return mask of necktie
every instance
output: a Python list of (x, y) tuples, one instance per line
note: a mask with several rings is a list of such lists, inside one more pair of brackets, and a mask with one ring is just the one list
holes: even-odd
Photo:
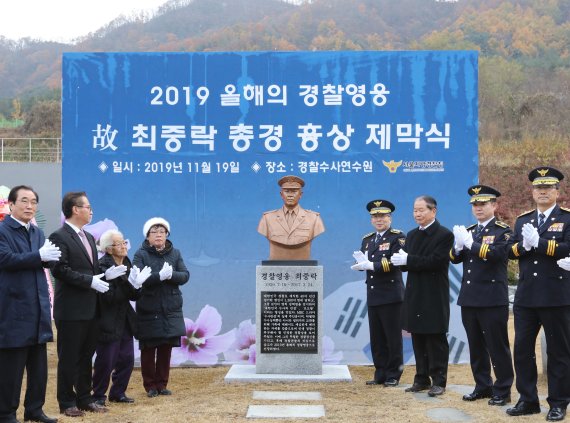
[(295, 219), (295, 216), (293, 211), (287, 211), (286, 216), (286, 221), (288, 225), (289, 228), (291, 228)]
[(379, 233), (376, 233), (375, 242), (374, 240), (376, 247), (380, 242), (381, 237)]
[(545, 218), (546, 216), (542, 213), (540, 213), (539, 216), (538, 229), (540, 230), (542, 226), (545, 222)]
[(475, 232), (475, 236), (479, 236), (481, 233), (483, 229), (483, 225), (479, 224), (478, 224)]
[(91, 247), (84, 232), (81, 229), (78, 234), (87, 252), (90, 259), (91, 263), (93, 263), (93, 257)]

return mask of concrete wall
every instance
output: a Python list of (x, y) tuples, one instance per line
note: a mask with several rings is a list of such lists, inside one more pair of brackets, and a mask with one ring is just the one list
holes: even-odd
[(61, 212), (62, 180), (61, 163), (0, 163), (0, 186), (7, 186), (9, 189), (17, 185), (23, 184), (32, 186), (39, 196), (39, 202), (37, 215), (38, 225), (43, 229), (46, 236), (61, 226)]

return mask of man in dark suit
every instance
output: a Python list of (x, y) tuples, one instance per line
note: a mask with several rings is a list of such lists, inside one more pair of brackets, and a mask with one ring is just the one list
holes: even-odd
[[(512, 238), (512, 232), (508, 226), (494, 217), (500, 192), (491, 187), (483, 185), (475, 185), (468, 189), (473, 213), (478, 223), (468, 227), (454, 225), (455, 246), (450, 252), (451, 262), (456, 263), (463, 263), (463, 278), (457, 303), (461, 308), (462, 321), (468, 338), (471, 368), (475, 382), (474, 392), (463, 396), (464, 401), (473, 401), (484, 398), (490, 398), (487, 404), (502, 406), (509, 402), (514, 375), (508, 337), (508, 327), (509, 307), (507, 281), (508, 252)], [(496, 378), (494, 385), (491, 374), (491, 362)]]
[(394, 265), (402, 266), (402, 271), (408, 271), (402, 315), (403, 328), (411, 333), (416, 365), (416, 372), (413, 385), (404, 391), (408, 392), (418, 392), (429, 389), (428, 395), (433, 397), (444, 394), (446, 385), (449, 354), (449, 346), (446, 335), (448, 331), (450, 311), (448, 270), (449, 264), (449, 253), (454, 241), (453, 233), (436, 221), (437, 201), (431, 196), (420, 196), (414, 202), (414, 219), (419, 226), (408, 233), (405, 242), (405, 249), (393, 255), (391, 260)]
[[(99, 274), (96, 245), (93, 236), (83, 230), (83, 226), (91, 222), (93, 211), (85, 192), (71, 192), (64, 195), (62, 203), (62, 210), (66, 220), (62, 227), (50, 235), (50, 240), (62, 251), (61, 260), (52, 267), (52, 273), (56, 279), (55, 286), (54, 315), (57, 331), (58, 368), (57, 395), (61, 413), (70, 417), (84, 416), (83, 410), (99, 413), (106, 412), (106, 408), (97, 404), (91, 395), (92, 379), (92, 360), (98, 340), (98, 292), (107, 292), (109, 284), (102, 280), (103, 274)], [(112, 279), (127, 271), (120, 266), (110, 268), (105, 274), (105, 278)]]
[(514, 230), (514, 242), (510, 250), (510, 258), (519, 260), (519, 280), (513, 309), (515, 330), (514, 361), (516, 376), (516, 386), (520, 396), (516, 406), (507, 410), (507, 414), (515, 416), (540, 413), (539, 400), (537, 390), (537, 371), (535, 355), (536, 338), (542, 325), (544, 329), (547, 346), (547, 359), (548, 401), (550, 408), (547, 417), (548, 422), (564, 420), (570, 397), (570, 273), (559, 266), (556, 261), (570, 255), (570, 210), (557, 205), (560, 182), (565, 176), (559, 171), (550, 167), (539, 167), (529, 173), (536, 209), (524, 213), (517, 218)]
[(403, 350), (400, 320), (404, 289), (401, 270), (390, 263), (390, 257), (404, 246), (405, 237), (401, 231), (391, 228), (392, 217), (395, 207), (390, 201), (380, 199), (371, 201), (367, 205), (374, 231), (364, 236), (360, 250), (353, 253), (357, 263), (350, 267), (354, 270), (366, 271), (367, 301), (371, 351), (375, 368), (374, 379), (365, 383), (369, 385), (383, 385), (389, 387), (397, 386), (403, 369)]
[(44, 269), (48, 262), (58, 260), (61, 254), (59, 249), (46, 240), (41, 229), (31, 223), (37, 210), (38, 196), (30, 186), (20, 185), (13, 188), (7, 196), (11, 214), (0, 223), (0, 373), (1, 377), (0, 390), (0, 422), (7, 423), (18, 422), (15, 415), (19, 405), (24, 368), (27, 373), (27, 384), (24, 405), (24, 420), (54, 423), (58, 420), (50, 418), (43, 413), (48, 373), (46, 343), (53, 340), (48, 286)]

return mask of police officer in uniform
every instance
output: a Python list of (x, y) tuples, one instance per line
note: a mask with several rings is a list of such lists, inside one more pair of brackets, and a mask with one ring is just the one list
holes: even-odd
[(354, 270), (366, 271), (367, 299), (371, 350), (375, 369), (374, 379), (366, 382), (367, 385), (383, 385), (389, 387), (397, 386), (403, 370), (403, 350), (400, 319), (401, 307), (403, 299), (404, 289), (401, 270), (390, 263), (391, 255), (403, 247), (405, 242), (405, 235), (399, 230), (391, 228), (392, 219), (391, 215), (395, 207), (390, 201), (378, 199), (368, 202), (367, 207), (375, 231), (364, 236), (360, 251), (356, 251), (353, 255), (358, 262), (350, 267)]
[[(507, 278), (508, 252), (512, 237), (512, 232), (507, 224), (496, 219), (495, 212), (500, 192), (491, 187), (483, 185), (475, 185), (468, 189), (472, 211), (478, 223), (468, 227), (454, 226), (455, 245), (450, 252), (451, 263), (463, 263), (463, 279), (457, 303), (461, 308), (462, 321), (468, 338), (471, 368), (475, 382), (474, 392), (463, 396), (464, 401), (473, 401), (484, 398), (490, 398), (487, 404), (502, 406), (509, 402), (514, 375), (508, 337), (508, 329), (507, 325), (509, 316)], [(494, 385), (491, 374), (491, 362), (496, 379)]]
[(514, 243), (509, 253), (510, 258), (519, 260), (520, 275), (514, 305), (515, 342), (514, 349), (514, 364), (517, 377), (516, 384), (520, 397), (516, 406), (507, 410), (507, 414), (515, 416), (540, 413), (539, 399), (537, 392), (537, 370), (535, 354), (536, 339), (541, 326), (545, 332), (548, 352), (547, 363), (548, 394), (547, 401), (550, 407), (546, 420), (551, 421), (559, 421), (564, 419), (570, 396), (570, 273), (557, 265), (557, 260), (567, 257), (570, 252), (570, 210), (556, 205), (559, 194), (559, 185), (564, 176), (560, 171), (550, 167), (540, 167), (531, 171), (529, 175), (533, 188), (532, 192), (537, 208), (524, 213), (517, 218), (514, 230)]

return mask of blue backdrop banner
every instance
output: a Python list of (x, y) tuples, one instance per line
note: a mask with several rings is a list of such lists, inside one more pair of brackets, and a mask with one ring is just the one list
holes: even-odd
[[(477, 52), (467, 51), (415, 51), (411, 52), (235, 52), (213, 53), (68, 53), (63, 55), (63, 191), (85, 190), (94, 208), (94, 220), (88, 229), (97, 237), (106, 228), (117, 227), (131, 243), (130, 257), (144, 239), (142, 228), (148, 218), (159, 215), (171, 222), (171, 241), (181, 252), (191, 273), (190, 282), (182, 287), (191, 347), (173, 352), (173, 364), (207, 364), (254, 361), (255, 266), (268, 257), (268, 241), (256, 231), (262, 212), (282, 207), (277, 180), (287, 174), (296, 174), (306, 180), (301, 206), (321, 213), (327, 231), (313, 241), (312, 255), (324, 268), (325, 361), (367, 364), (370, 360), (364, 274), (350, 269), (353, 251), (359, 248), (362, 236), (373, 230), (365, 206), (371, 199), (386, 198), (396, 205), (392, 226), (406, 232), (414, 227), (412, 212), (414, 197), (427, 193), (439, 200), (438, 219), (446, 227), (473, 221), (465, 189), (478, 181), (478, 115)], [(468, 352), (455, 301), (459, 290), (460, 268), (451, 267), (452, 324), (450, 328), (451, 362), (466, 361)], [(414, 362), (409, 339), (405, 334), (406, 362)]]

